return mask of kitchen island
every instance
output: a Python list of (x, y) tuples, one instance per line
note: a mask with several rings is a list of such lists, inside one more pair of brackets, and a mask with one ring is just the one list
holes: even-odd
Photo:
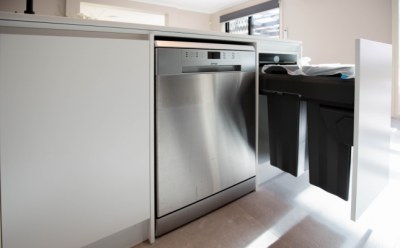
[[(294, 53), (300, 55), (301, 42), (277, 40), (174, 28), (55, 17), (16, 14), (0, 12), (0, 145), (2, 221), (2, 243), (4, 247), (128, 247), (147, 239), (154, 242), (154, 40), (163, 37), (188, 40), (222, 42), (253, 45), (257, 53), (266, 52)], [(257, 185), (268, 179), (263, 168), (259, 167), (257, 171)]]

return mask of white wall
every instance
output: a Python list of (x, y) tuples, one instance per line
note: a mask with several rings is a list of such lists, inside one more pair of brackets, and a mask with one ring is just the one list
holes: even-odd
[[(282, 18), (282, 27), (288, 29), (288, 39), (303, 41), (303, 55), (312, 58), (312, 63), (354, 63), (355, 51), (355, 39), (360, 38), (373, 40), (391, 44), (391, 18), (392, 12), (391, 8), (392, 4), (391, 0), (297, 0), (281, 0)], [(264, 2), (266, 2), (261, 0), (253, 0), (246, 3), (213, 14), (211, 18), (211, 26), (212, 30), (222, 30), (218, 20), (221, 15)]]
[[(182, 10), (175, 8), (137, 2), (124, 0), (83, 0), (85, 2), (101, 4), (106, 5), (111, 5), (134, 9), (134, 10), (153, 13), (166, 14), (167, 16), (167, 26), (174, 27), (193, 29), (202, 30), (210, 30), (209, 19), (210, 15), (202, 13), (190, 11)], [(79, 12), (79, 4), (82, 0), (66, 0), (66, 15), (69, 17), (76, 17)]]
[[(33, 3), (33, 7), (35, 14), (41, 15), (60, 16), (65, 16), (65, 8), (66, 0), (34, 0)], [(23, 13), (26, 9), (26, 0), (1, 0), (0, 3), (0, 11), (13, 12)]]
[[(209, 19), (211, 15), (197, 12), (182, 10), (175, 8), (142, 3), (125, 0), (82, 0), (85, 2), (119, 6), (122, 7), (131, 8), (140, 11), (155, 13), (166, 14), (167, 16), (167, 26), (173, 27), (203, 30), (210, 30)], [(34, 0), (34, 8), (35, 14), (41, 15), (60, 16), (76, 17), (79, 12), (79, 6), (80, 0)], [(0, 0), (0, 11), (23, 13), (26, 8), (26, 0)]]
[(303, 41), (303, 55), (311, 57), (313, 63), (331, 63), (335, 62), (346, 63), (354, 63), (355, 51), (355, 39), (360, 38), (383, 42), (391, 44), (391, 4), (391, 0), (337, 0), (333, 1), (329, 0), (281, 0), (283, 11), (283, 28), (288, 29), (288, 38)]

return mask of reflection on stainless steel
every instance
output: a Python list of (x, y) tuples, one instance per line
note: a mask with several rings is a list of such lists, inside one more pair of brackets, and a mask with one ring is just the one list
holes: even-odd
[(267, 96), (265, 95), (261, 95), (260, 93), (259, 98), (259, 102), (258, 107), (259, 105), (258, 120), (258, 164), (266, 164), (270, 165), (270, 151), (269, 142), (268, 121), (268, 105)]
[[(254, 189), (255, 163), (255, 89), (254, 52), (243, 52), (243, 56), (253, 56), (253, 70), (191, 73), (157, 74), (156, 79), (156, 198), (157, 235), (160, 235), (229, 202)], [(239, 184), (253, 178), (252, 183), (247, 182), (245, 187)], [(177, 54), (189, 49), (173, 49)], [(235, 190), (232, 186), (237, 187), (241, 194), (236, 195)], [(225, 62), (230, 65), (237, 60)], [(222, 59), (217, 62), (223, 64)], [(195, 63), (208, 63), (201, 61)], [(171, 49), (167, 52), (171, 55)], [(204, 204), (200, 201), (205, 199)], [(165, 224), (167, 219), (170, 223)], [(246, 68), (240, 66), (235, 68)], [(158, 51), (158, 55), (163, 53)]]

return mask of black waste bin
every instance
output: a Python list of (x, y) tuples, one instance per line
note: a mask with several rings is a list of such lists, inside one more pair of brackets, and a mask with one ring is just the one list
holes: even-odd
[(319, 187), (347, 201), (348, 199), (351, 157), (351, 148), (353, 144), (353, 110), (349, 109), (343, 109), (312, 102), (307, 102), (308, 122), (309, 170), (310, 183)]
[(298, 177), (298, 161), (299, 129), (300, 97), (294, 94), (280, 93), (267, 91), (268, 117), (269, 136), (270, 154), (270, 163), (284, 171)]

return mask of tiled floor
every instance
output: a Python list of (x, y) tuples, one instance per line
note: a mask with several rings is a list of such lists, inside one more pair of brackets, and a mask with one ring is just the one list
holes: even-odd
[(154, 247), (171, 248), (181, 247), (234, 248), (247, 248), (270, 247), (282, 248), (343, 247), (400, 247), (399, 231), (400, 227), (400, 200), (400, 129), (392, 132), (391, 181), (385, 190), (361, 218), (358, 222), (349, 221), (349, 207), (348, 203), (313, 186), (309, 185), (307, 173), (296, 179), (289, 174), (283, 173), (266, 183), (258, 190), (220, 209), (157, 239), (153, 246), (146, 243), (139, 244), (136, 248)]

